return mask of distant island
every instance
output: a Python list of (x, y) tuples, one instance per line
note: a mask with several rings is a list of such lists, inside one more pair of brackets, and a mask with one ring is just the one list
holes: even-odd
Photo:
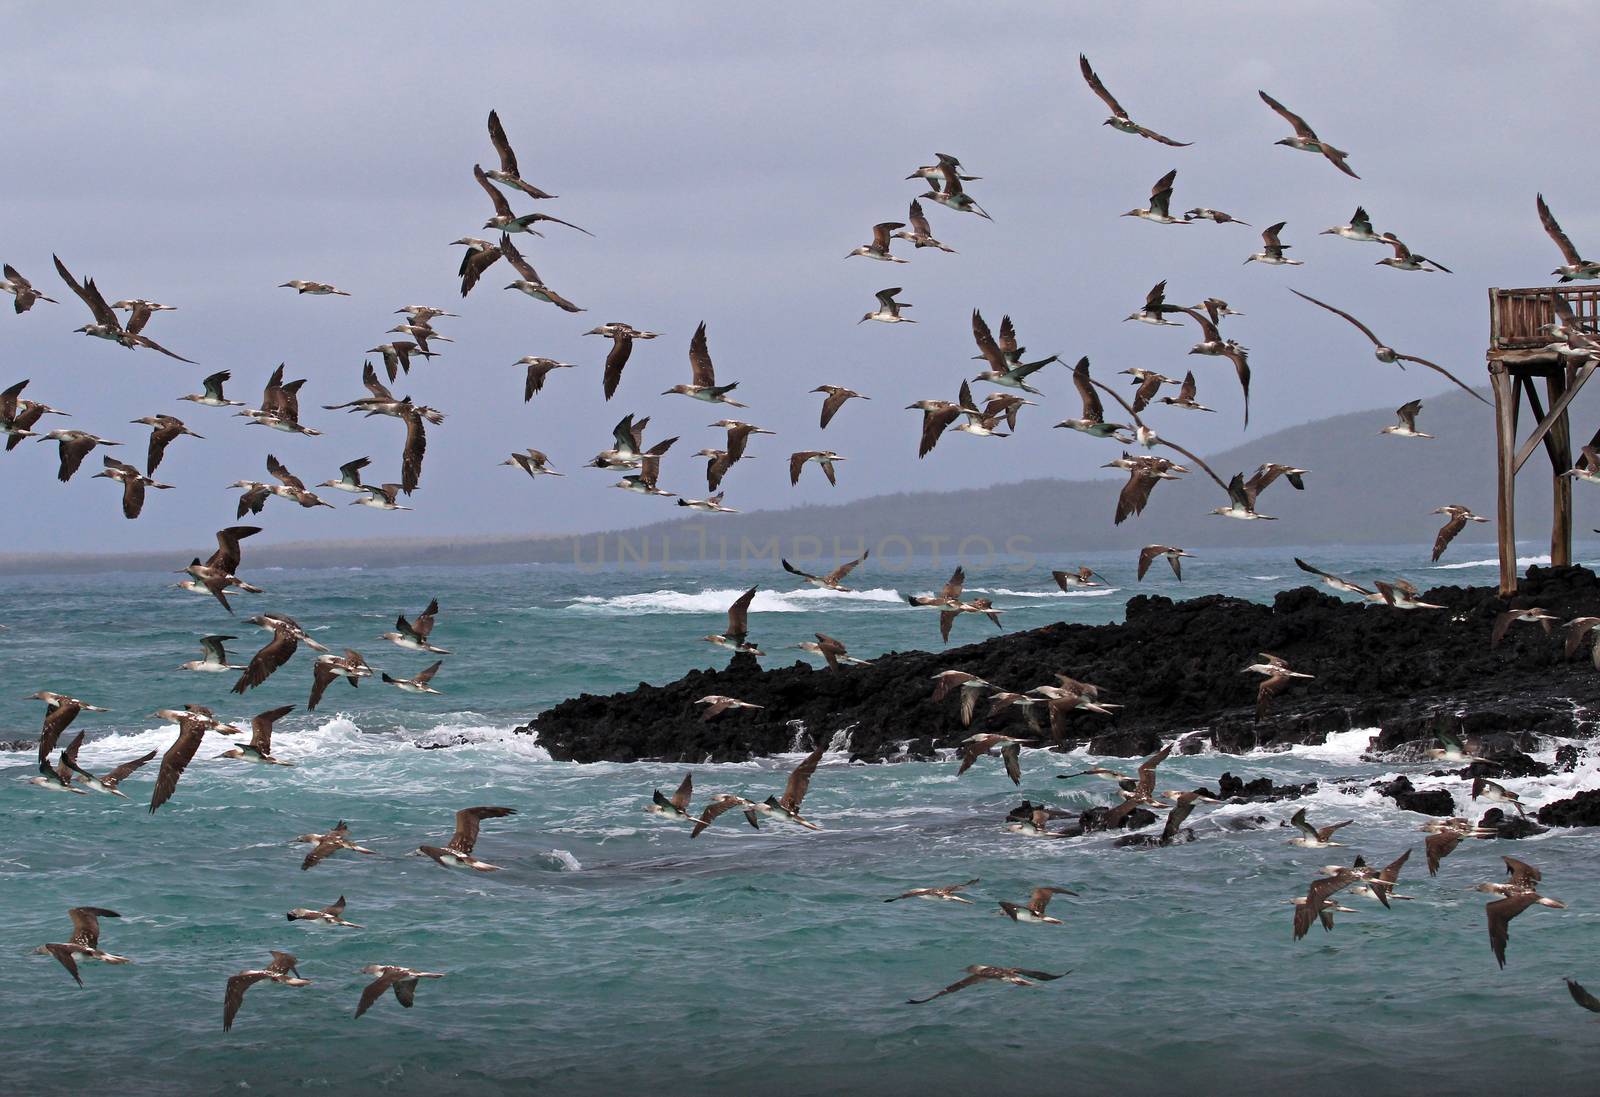
[[(750, 511), (735, 515), (692, 515), (631, 528), (574, 535), (394, 539), (288, 543), (253, 547), (250, 564), (257, 567), (567, 564), (589, 567), (698, 565), (703, 563), (848, 558), (872, 547), (880, 557), (922, 555), (989, 557), (997, 554), (1133, 549), (1154, 541), (1191, 547), (1369, 544), (1430, 544), (1441, 520), (1431, 513), (1437, 506), (1458, 502), (1490, 516), (1495, 502), (1491, 412), (1462, 391), (1428, 398), (1421, 423), (1434, 440), (1377, 439), (1380, 429), (1394, 422), (1393, 409), (1379, 408), (1324, 419), (1270, 434), (1205, 458), (1223, 478), (1273, 460), (1310, 469), (1303, 493), (1280, 481), (1263, 498), (1261, 510), (1283, 521), (1243, 523), (1217, 519), (1206, 512), (1226, 500), (1202, 471), (1158, 487), (1145, 514), (1116, 527), (1109, 521), (1123, 478), (1036, 478), (978, 489), (887, 494), (838, 505)], [(210, 551), (210, 544), (191, 544), (165, 551), (122, 554), (41, 553), (0, 555), (0, 574), (67, 573), (171, 569), (174, 559)], [(1519, 501), (1519, 524), (1529, 533), (1549, 529), (1550, 501), (1530, 490)], [(1457, 555), (1474, 542), (1492, 543), (1494, 526), (1471, 524), (1451, 550)], [(1115, 446), (1104, 446), (1106, 460), (1116, 456)]]

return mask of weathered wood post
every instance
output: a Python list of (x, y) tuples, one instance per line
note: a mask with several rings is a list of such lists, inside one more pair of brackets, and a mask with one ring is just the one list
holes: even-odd
[(1515, 454), (1518, 413), (1518, 392), (1509, 370), (1501, 361), (1490, 362), (1489, 370), (1495, 405), (1497, 458), (1497, 520), (1499, 567), (1499, 593), (1503, 596), (1513, 595), (1517, 586), (1515, 535)]

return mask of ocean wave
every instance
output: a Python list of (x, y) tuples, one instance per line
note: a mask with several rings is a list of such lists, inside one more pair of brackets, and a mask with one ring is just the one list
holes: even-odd
[[(1499, 563), (1498, 558), (1485, 559), (1438, 565), (1433, 565), (1430, 570), (1454, 570), (1475, 568), (1496, 567)], [(1531, 565), (1550, 565), (1550, 555), (1533, 556), (1517, 557), (1516, 562), (1517, 566), (1524, 567)]]
[[(664, 589), (651, 592), (608, 597), (584, 596), (574, 599), (568, 608), (583, 611), (611, 614), (660, 613), (726, 613), (731, 603), (743, 593), (743, 589), (714, 589), (695, 592), (682, 592)], [(813, 611), (824, 605), (831, 609), (857, 604), (881, 604), (902, 603), (904, 598), (896, 591), (885, 587), (845, 592), (816, 589), (784, 591), (758, 590), (750, 608), (756, 613), (793, 613)]]

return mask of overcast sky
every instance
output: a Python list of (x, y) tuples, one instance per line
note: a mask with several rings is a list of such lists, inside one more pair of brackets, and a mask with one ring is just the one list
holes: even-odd
[[(403, 425), (319, 409), (360, 395), (360, 365), (404, 303), (433, 303), (463, 314), (438, 326), (456, 340), (395, 387), (450, 414), (433, 432), (415, 513), (311, 510), (272, 500), (263, 516), (270, 540), (570, 531), (647, 522), (674, 514), (671, 502), (610, 490), (615, 475), (582, 468), (625, 412), (652, 415), (651, 439), (682, 436), (663, 467), (664, 488), (704, 496), (702, 446), (720, 445), (717, 409), (660, 391), (688, 379), (688, 337), (705, 320), (720, 381), (739, 381), (749, 420), (774, 430), (725, 481), (728, 505), (745, 509), (1094, 471), (1116, 448), (1049, 425), (1079, 411), (1065, 367), (1036, 375), (1047, 399), (1008, 441), (952, 435), (919, 463), (914, 398), (952, 396), (975, 367), (968, 314), (1011, 315), (1031, 355), (1089, 356), (1101, 380), (1136, 364), (1179, 376), (1192, 366), (1215, 417), (1167, 410), (1155, 425), (1192, 448), (1217, 450), (1241, 440), (1238, 391), (1226, 360), (1185, 356), (1195, 331), (1121, 323), (1159, 278), (1179, 304), (1221, 295), (1245, 313), (1228, 331), (1253, 350), (1252, 433), (1442, 391), (1435, 375), (1378, 365), (1360, 333), (1290, 295), (1290, 285), (1354, 311), (1388, 341), (1482, 381), (1487, 287), (1546, 285), (1559, 256), (1534, 215), (1541, 189), (1581, 250), (1600, 256), (1596, 167), (1569, 78), (1589, 66), (1600, 10), (1586, 4), (1476, 6), (1242, 3), (1205, 5), (1002, 4), (606, 5), (260, 4), (84, 12), (1, 3), (8, 86), (0, 254), (63, 303), (0, 317), (0, 383), (31, 377), (30, 395), (73, 411), (71, 423), (143, 449), (147, 431), (126, 421), (167, 410), (208, 438), (176, 442), (158, 474), (179, 490), (153, 494), (138, 522), (121, 519), (116, 485), (83, 474), (58, 485), (53, 448), (30, 443), (0, 458), (9, 551), (197, 546), (234, 517), (230, 480), (262, 477), (268, 451), (312, 483), (369, 454), (380, 479), (397, 479)], [(497, 107), (528, 178), (560, 199), (511, 202), (587, 226), (594, 239), (555, 226), (522, 248), (549, 284), (589, 311), (573, 316), (509, 291), (504, 263), (462, 302), (451, 240), (480, 230), (491, 210), (470, 169), (495, 166), (484, 118)], [(960, 254), (916, 253), (905, 267), (843, 257), (924, 189), (902, 178), (940, 150), (961, 156), (993, 224), (926, 203), (935, 233)], [(147, 330), (198, 368), (73, 333), (88, 315), (51, 270), (52, 251), (114, 298), (144, 296), (180, 306)], [(302, 419), (325, 437), (288, 437), (175, 399), (217, 368), (233, 370), (231, 397), (253, 401), (278, 361), (307, 382)], [(1153, 180), (1177, 167), (1175, 207), (1218, 206), (1260, 228), (1278, 219), (1303, 268), (1242, 265), (1260, 236), (1240, 226), (1163, 227), (1116, 215), (1145, 202)], [(1402, 273), (1373, 265), (1387, 250), (1316, 233), (1347, 220), (1357, 204), (1455, 275)], [(1317, 157), (1274, 145), (1289, 129), (1255, 97), (1264, 87), (1349, 154), (1359, 182)], [(579, 333), (613, 319), (666, 333), (636, 348), (616, 399), (600, 398), (605, 341)], [(1136, 120), (1195, 145), (1177, 150), (1112, 131), (1076, 68), (1082, 50)], [(829, 447), (849, 457), (833, 490), (813, 471), (789, 488), (787, 453)], [(524, 406), (517, 358), (528, 353), (579, 362)], [(917, 325), (855, 324), (888, 285), (903, 286)], [(495, 462), (532, 444), (569, 475), (532, 482)], [(817, 430), (820, 383), (843, 383), (872, 397)], [(302, 298), (276, 285), (294, 277), (336, 282), (351, 298)], [(1488, 484), (1463, 486), (1481, 511), (1494, 501)]]

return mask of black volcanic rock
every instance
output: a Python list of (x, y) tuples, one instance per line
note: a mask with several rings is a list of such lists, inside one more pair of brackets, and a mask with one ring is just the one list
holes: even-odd
[[(1081, 813), (1079, 820), (1080, 832), (1087, 833), (1112, 829), (1105, 826), (1104, 817), (1110, 809), (1105, 806), (1095, 806), (1087, 809)], [(1119, 826), (1113, 829), (1135, 830), (1152, 825), (1157, 821), (1157, 816), (1152, 812), (1142, 807), (1136, 807), (1121, 819)]]
[(1263, 777), (1246, 782), (1225, 771), (1218, 779), (1218, 798), (1234, 803), (1257, 802), (1269, 802), (1304, 796), (1314, 792), (1319, 785), (1315, 780), (1301, 784), (1275, 785), (1269, 778)]
[[(789, 750), (799, 734), (819, 742), (848, 730), (851, 752), (865, 758), (893, 757), (900, 742), (928, 738), (945, 748), (978, 730), (1035, 736), (1015, 706), (992, 718), (981, 712), (972, 729), (961, 728), (955, 698), (933, 703), (931, 678), (942, 669), (964, 669), (1009, 690), (1052, 684), (1057, 671), (1098, 685), (1119, 709), (1114, 716), (1069, 713), (1063, 745), (1128, 756), (1148, 755), (1159, 741), (1198, 734), (1226, 752), (1321, 742), (1330, 732), (1376, 726), (1380, 751), (1434, 737), (1441, 728), (1495, 740), (1507, 735), (1525, 752), (1537, 734), (1588, 737), (1600, 706), (1600, 678), (1587, 658), (1565, 661), (1560, 637), (1518, 625), (1493, 652), (1487, 642), (1495, 615), (1508, 605), (1492, 588), (1440, 587), (1425, 593), (1442, 611), (1404, 611), (1347, 601), (1307, 586), (1280, 593), (1270, 606), (1213, 594), (1179, 603), (1154, 595), (1130, 599), (1124, 623), (1091, 626), (1061, 623), (938, 652), (886, 652), (868, 666), (830, 670), (799, 664), (763, 671), (752, 656), (736, 656), (724, 670), (693, 670), (676, 682), (609, 696), (585, 695), (554, 705), (525, 726), (557, 760), (617, 760), (726, 761)], [(1600, 612), (1600, 583), (1586, 568), (1530, 568), (1514, 604), (1541, 606), (1565, 619)], [(1295, 684), (1258, 723), (1255, 716), (1256, 677), (1239, 673), (1262, 650), (1274, 652), (1316, 678)], [(703, 721), (695, 700), (709, 693), (730, 695), (765, 707)]]
[(1569, 798), (1547, 804), (1536, 813), (1540, 822), (1551, 826), (1570, 827), (1583, 827), (1600, 826), (1600, 790), (1584, 790)]
[(1504, 839), (1522, 839), (1546, 832), (1548, 827), (1543, 826), (1524, 816), (1508, 815), (1499, 808), (1491, 808), (1481, 817), (1478, 824), (1480, 828), (1495, 829), (1498, 837)]
[(1389, 782), (1374, 786), (1380, 794), (1393, 798), (1400, 809), (1433, 816), (1447, 817), (1454, 815), (1454, 799), (1448, 791), (1441, 789), (1417, 791), (1407, 776), (1402, 775)]

